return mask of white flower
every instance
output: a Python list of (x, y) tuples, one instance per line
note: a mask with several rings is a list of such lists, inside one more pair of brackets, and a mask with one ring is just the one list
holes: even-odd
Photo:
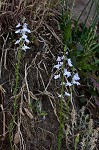
[(31, 42), (26, 38), (25, 41), (27, 43)]
[(27, 51), (25, 50), (30, 49), (30, 47), (28, 47), (28, 46), (24, 44), (24, 47), (23, 45), (22, 50)]
[(72, 86), (72, 83), (68, 82), (64, 85), (68, 86)]
[(22, 39), (24, 39), (26, 43), (29, 43), (29, 40), (27, 39), (27, 35), (23, 34)]
[(68, 59), (68, 64), (71, 68), (73, 66), (71, 60), (72, 59)]
[(22, 39), (26, 39), (27, 37), (27, 35), (23, 34), (22, 37)]
[(63, 62), (58, 62), (58, 64), (53, 67), (59, 69), (63, 64)]
[(19, 44), (20, 43), (20, 39), (16, 41), (15, 44)]
[[(16, 30), (15, 33), (18, 34), (20, 33), (21, 36), (20, 39), (15, 42), (15, 44), (21, 44), (22, 46), (22, 50), (27, 51), (25, 50), (29, 49), (31, 48), (26, 45), (25, 44), (25, 43), (29, 43), (29, 41), (27, 37), (26, 33), (31, 33), (31, 31), (27, 28), (27, 24), (25, 23), (24, 22), (23, 26), (19, 23), (18, 24), (16, 27), (17, 28), (19, 28), (21, 25), (23, 28)], [(21, 42), (23, 43), (20, 43)]]
[(72, 79), (72, 83), (78, 85), (79, 85), (81, 84), (77, 81), (80, 80), (78, 73), (76, 73), (73, 77)]
[(65, 92), (65, 96), (71, 97), (70, 96), (72, 95), (67, 92)]
[(54, 75), (54, 79), (56, 79), (60, 78), (60, 74), (58, 75)]
[(26, 26), (23, 26), (22, 33), (25, 34), (27, 33), (25, 32), (30, 33), (32, 32), (26, 27), (28, 26), (24, 27)]
[(68, 55), (68, 52), (66, 52), (66, 55)]
[(60, 62), (61, 61), (61, 57), (59, 55), (56, 61)]
[(71, 72), (67, 71), (67, 69), (64, 69), (64, 76), (67, 76), (67, 78), (71, 76)]
[(60, 68), (60, 64), (58, 64), (53, 67), (59, 69)]
[(59, 62), (59, 63), (62, 67), (63, 63), (63, 62)]
[(16, 34), (21, 33), (21, 29), (19, 29), (15, 31)]
[(73, 81), (72, 83), (78, 85), (79, 85), (81, 84), (77, 81)]
[(80, 80), (78, 73), (76, 73), (73, 77), (73, 81), (75, 81)]
[(63, 60), (65, 58), (64, 55), (60, 58)]
[(31, 33), (31, 32), (27, 27), (27, 23), (24, 23), (22, 31), (24, 32)]
[(19, 23), (17, 23), (19, 24), (15, 27), (18, 28), (22, 25)]
[[(25, 23), (24, 22), (23, 29), (19, 29), (15, 32), (16, 34), (21, 33), (24, 35), (26, 34), (27, 33), (25, 32), (30, 33), (32, 32), (27, 28), (27, 24)], [(15, 27), (17, 28), (21, 26), (20, 23)]]
[(23, 28), (27, 28), (27, 23), (24, 23)]

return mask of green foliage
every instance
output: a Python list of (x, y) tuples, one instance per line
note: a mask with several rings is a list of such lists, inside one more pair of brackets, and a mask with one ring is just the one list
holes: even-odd
[(36, 114), (37, 114), (42, 117), (44, 117), (48, 114), (46, 112), (42, 110), (42, 103), (40, 99), (32, 100), (31, 98), (31, 101), (29, 105), (30, 109), (32, 109), (32, 111)]
[[(80, 26), (78, 20), (72, 20), (70, 15), (71, 14), (67, 13), (67, 9), (66, 12), (64, 11), (63, 10), (61, 22), (60, 25), (60, 27), (63, 33), (63, 42), (65, 46), (66, 44), (69, 49), (69, 56), (71, 59), (75, 68), (79, 68), (78, 69), (81, 73), (82, 76), (86, 77), (96, 72), (99, 67), (99, 60), (97, 56), (99, 55), (99, 42), (98, 44), (99, 35), (97, 35), (96, 30), (96, 23), (97, 19), (96, 18), (94, 19), (93, 20), (89, 28), (85, 26), (87, 25), (83, 23)], [(87, 17), (86, 22), (88, 18), (89, 17)], [(97, 14), (96, 17), (98, 17)], [(73, 28), (72, 26), (73, 24)]]
[[(94, 1), (89, 0), (87, 5), (86, 6), (78, 19), (78, 20), (73, 20), (71, 17), (71, 15), (68, 10), (68, 8), (67, 6), (65, 11), (65, 9), (63, 9), (62, 14), (60, 21), (60, 28), (62, 32), (63, 36), (63, 41), (64, 47), (68, 47), (69, 55), (68, 53), (68, 58), (71, 58), (74, 68), (78, 69), (79, 73), (82, 78), (87, 80), (87, 83), (88, 88), (90, 91), (90, 95), (92, 95), (97, 96), (98, 94), (96, 90), (91, 86), (93, 85), (88, 83), (91, 83), (87, 79), (90, 78), (90, 79), (93, 77), (97, 78), (98, 78), (98, 82), (99, 80), (99, 76), (97, 77), (96, 76), (95, 74), (99, 68), (99, 57), (98, 59), (99, 53), (99, 42), (98, 44), (99, 35), (97, 35), (96, 29), (98, 13), (95, 12), (95, 16), (93, 18), (92, 22), (88, 28), (86, 24), (87, 23), (89, 16), (89, 14), (93, 5)], [(60, 150), (61, 148), (61, 143), (63, 132), (63, 127), (62, 125), (64, 124), (62, 116), (60, 119), (60, 125), (58, 141), (58, 149)], [(79, 24), (79, 22), (80, 18), (84, 11), (87, 6), (91, 1), (91, 4), (89, 12), (84, 23)], [(74, 144), (74, 149), (76, 150), (78, 147), (78, 143), (80, 142), (79, 137), (80, 139), (80, 135), (78, 133), (76, 137), (75, 135)], [(60, 113), (61, 112), (61, 117), (62, 115), (63, 111), (61, 108)], [(64, 103), (61, 103), (61, 107), (62, 109), (63, 104)], [(87, 145), (86, 143), (85, 145)], [(61, 101), (62, 102), (62, 99)], [(72, 100), (71, 101), (72, 103)], [(75, 121), (75, 118), (74, 119)]]
[(72, 32), (71, 27), (72, 24), (71, 19), (68, 19), (67, 15), (62, 15), (62, 21), (60, 25), (60, 27), (63, 32), (63, 42), (66, 43), (70, 40), (71, 36), (71, 30)]
[(74, 148), (76, 150), (77, 149), (77, 145), (79, 142), (79, 135), (78, 133), (75, 139)]

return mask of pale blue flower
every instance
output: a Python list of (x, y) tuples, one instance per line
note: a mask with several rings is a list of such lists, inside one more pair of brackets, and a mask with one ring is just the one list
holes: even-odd
[(21, 33), (21, 29), (19, 29), (15, 31), (16, 34)]
[(68, 64), (71, 68), (73, 66), (71, 60), (72, 59), (68, 59)]
[(62, 60), (60, 56), (59, 55), (56, 61), (60, 62)]
[(20, 39), (16, 41), (15, 44), (19, 44), (20, 43)]
[(63, 64), (63, 62), (58, 62), (58, 64), (53, 66), (55, 67), (53, 68), (59, 69)]
[(75, 81), (72, 81), (73, 84), (80, 85), (80, 83), (79, 82), (74, 80)]
[(30, 47), (28, 47), (28, 46), (24, 44), (24, 47), (23, 45), (22, 50), (27, 51), (25, 50), (30, 49)]
[(22, 50), (27, 51), (25, 50), (31, 49), (25, 44), (28, 43), (29, 43), (29, 41), (27, 37), (26, 33), (31, 33), (31, 31), (27, 28), (27, 24), (25, 23), (24, 22), (23, 27), (19, 22), (18, 25), (15, 27), (18, 28), (22, 26), (22, 28), (15, 31), (16, 34), (20, 34), (22, 36), (14, 43), (17, 44), (21, 45), (22, 49)]
[(56, 75), (54, 75), (54, 79), (56, 79), (60, 78), (60, 74)]
[(68, 82), (64, 85), (68, 86), (72, 86), (72, 83)]
[(29, 43), (29, 40), (27, 39), (27, 35), (23, 34), (22, 36), (22, 40), (23, 38), (25, 42), (28, 43)]
[(71, 76), (71, 72), (67, 71), (67, 69), (64, 69), (64, 76), (67, 76), (67, 78)]
[(77, 81), (80, 80), (78, 73), (76, 73), (73, 77), (72, 79), (72, 83), (78, 85), (79, 85), (81, 84)]
[(77, 73), (73, 76), (73, 80), (80, 80), (78, 73)]
[(71, 97), (70, 96), (72, 95), (70, 93), (66, 92), (65, 91), (65, 96)]
[(25, 23), (24, 23), (22, 31), (23, 34), (30, 33), (32, 32), (27, 28), (27, 24)]
[(21, 27), (21, 24), (19, 22), (18, 25), (15, 27), (17, 28)]

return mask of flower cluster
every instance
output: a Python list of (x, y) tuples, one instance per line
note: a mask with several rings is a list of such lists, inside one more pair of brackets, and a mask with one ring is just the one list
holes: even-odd
[[(54, 78), (55, 80), (61, 78), (61, 74), (63, 73), (64, 79), (64, 83), (63, 84), (67, 87), (72, 87), (74, 85), (80, 85), (79, 81), (80, 79), (80, 78), (75, 68), (74, 67), (70, 58), (68, 59), (67, 57), (63, 56), (58, 56), (56, 62), (57, 60), (57, 64), (53, 66), (55, 67), (53, 68), (56, 68), (58, 73), (54, 75)], [(65, 92), (65, 96), (69, 96), (71, 95), (67, 92)], [(69, 54), (67, 53), (66, 53), (67, 55)], [(66, 62), (66, 64), (63, 63)], [(62, 70), (63, 68), (63, 72)], [(65, 60), (67, 61), (64, 61)], [(72, 71), (69, 71), (70, 70)]]
[(31, 48), (26, 45), (26, 44), (30, 43), (29, 42), (28, 38), (26, 34), (28, 33), (32, 33), (31, 32), (27, 27), (27, 23), (24, 23), (22, 26), (19, 22), (17, 26), (16, 25), (17, 30), (15, 32), (16, 34), (20, 34), (20, 38), (14, 43), (17, 44), (18, 44), (23, 47), (20, 47), (23, 49), (21, 50), (27, 51), (25, 50), (29, 49)]

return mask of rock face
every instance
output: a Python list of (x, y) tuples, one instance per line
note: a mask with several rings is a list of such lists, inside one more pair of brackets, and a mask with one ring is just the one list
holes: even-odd
[[(88, 12), (89, 14), (89, 18), (87, 24), (90, 23), (90, 22), (94, 15), (96, 10), (98, 11), (99, 9), (99, 4), (98, 0), (93, 0), (95, 1), (91, 0), (90, 1), (89, 3), (89, 0), (73, 0), (69, 0), (69, 4), (70, 8), (72, 8), (73, 2), (74, 1), (76, 2), (74, 2), (73, 13), (73, 17), (78, 18), (78, 17), (87, 4), (88, 4), (88, 5), (84, 11), (80, 19), (80, 22), (83, 22), (86, 18), (88, 14)], [(91, 5), (93, 1), (93, 4), (92, 9), (91, 6)], [(90, 7), (91, 9), (91, 12), (90, 9)], [(98, 20), (99, 22), (99, 17)], [(90, 13), (89, 12), (89, 10), (90, 12)]]

